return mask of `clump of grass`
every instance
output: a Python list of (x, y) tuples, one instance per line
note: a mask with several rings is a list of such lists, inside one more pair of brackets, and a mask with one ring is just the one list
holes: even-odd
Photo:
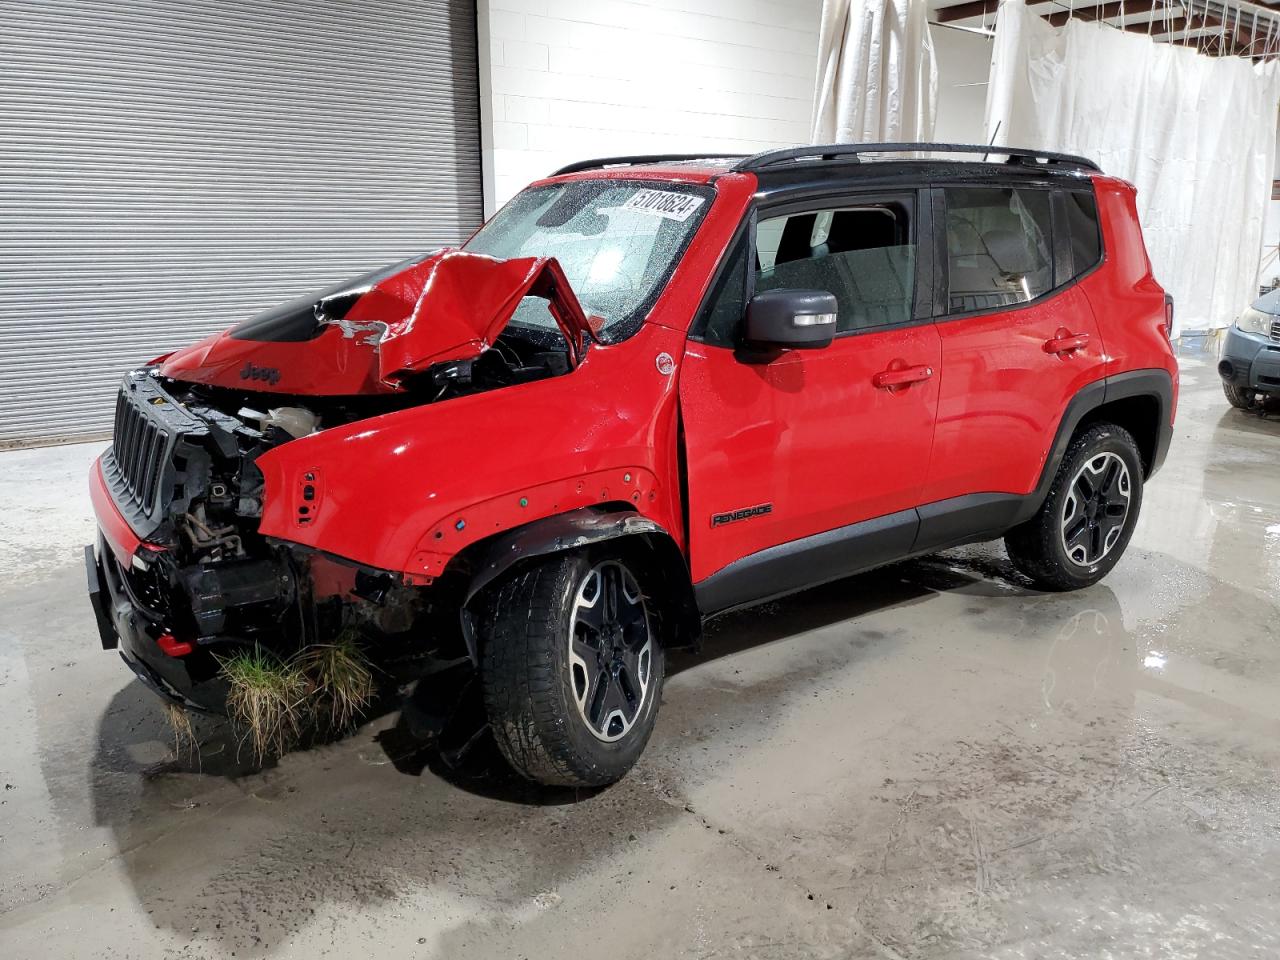
[(227, 706), (229, 718), (244, 730), (244, 738), (251, 744), (257, 762), (261, 763), (271, 753), (279, 755), (300, 736), (307, 713), (304, 704), (308, 691), (307, 677), (295, 662), (285, 662), (257, 645), (223, 658), (218, 658), (222, 675), (229, 684)]
[(330, 643), (313, 645), (303, 649), (291, 662), (310, 680), (317, 698), (327, 703), (330, 723), (334, 729), (343, 730), (351, 726), (371, 700), (374, 690), (373, 678), (367, 658), (351, 634), (343, 634)]
[(189, 758), (199, 758), (199, 743), (195, 734), (191, 718), (184, 707), (171, 701), (165, 701), (163, 705), (166, 718), (174, 736), (174, 745), (173, 750), (175, 757), (179, 757), (185, 752)]

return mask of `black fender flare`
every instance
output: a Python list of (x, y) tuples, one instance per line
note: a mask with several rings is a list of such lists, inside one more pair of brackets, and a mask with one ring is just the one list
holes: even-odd
[(1109, 376), (1085, 385), (1069, 401), (1060, 421), (1035, 490), (1026, 499), (1013, 522), (1019, 524), (1034, 515), (1046, 498), (1067, 449), (1080, 424), (1089, 414), (1110, 402), (1135, 397), (1150, 397), (1156, 401), (1158, 413), (1157, 439), (1147, 474), (1148, 479), (1156, 473), (1166, 457), (1172, 436), (1171, 414), (1174, 401), (1172, 376), (1166, 369), (1154, 368), (1129, 371)]
[(692, 583), (686, 559), (670, 532), (659, 523), (632, 510), (583, 508), (543, 518), (497, 534), (468, 547), (450, 565), (458, 564), (469, 572), (459, 609), (468, 658), (479, 665), (479, 649), (471, 611), (471, 604), (481, 592), (517, 564), (526, 560), (570, 551), (613, 540), (630, 539), (651, 551), (656, 575), (661, 578), (671, 600), (675, 633), (667, 647), (697, 647), (701, 636), (701, 620), (694, 598)]
[(1106, 377), (1106, 402), (1140, 396), (1150, 397), (1156, 401), (1158, 412), (1157, 436), (1151, 462), (1148, 466), (1147, 479), (1154, 475), (1164, 463), (1172, 439), (1173, 429), (1172, 419), (1175, 401), (1172, 375), (1166, 370), (1157, 368), (1135, 370)]

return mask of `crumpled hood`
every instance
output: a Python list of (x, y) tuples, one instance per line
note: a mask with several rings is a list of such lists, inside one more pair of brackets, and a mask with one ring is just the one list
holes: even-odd
[(443, 250), (417, 260), (407, 261), (269, 310), (237, 326), (169, 355), (162, 364), (161, 375), (178, 380), (281, 394), (330, 396), (395, 392), (403, 388), (404, 378), (443, 362), (473, 358), (493, 346), (524, 296), (544, 297), (569, 346), (570, 364), (577, 366), (591, 326), (555, 258), (522, 258), (502, 260), (458, 250)]

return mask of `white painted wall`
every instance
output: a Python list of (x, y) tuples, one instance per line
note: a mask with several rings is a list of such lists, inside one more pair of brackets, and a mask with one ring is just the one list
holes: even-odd
[(815, 76), (821, 0), (478, 0), (483, 159), (486, 215), (526, 184), (573, 160), (632, 153), (723, 151), (741, 153), (808, 142)]

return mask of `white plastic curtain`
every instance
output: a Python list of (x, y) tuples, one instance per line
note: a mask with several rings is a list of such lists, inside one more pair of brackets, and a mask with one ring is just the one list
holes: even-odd
[(819, 43), (819, 56), (811, 143), (919, 141), (930, 140), (933, 134), (937, 86), (937, 70), (927, 16), (927, 0), (824, 0)]
[(1225, 327), (1255, 298), (1265, 216), (1271, 194), (1280, 81), (1276, 63), (1254, 63), (1243, 57), (1210, 57), (1183, 46), (1153, 41), (1147, 36), (1077, 19), (1055, 29), (1019, 0), (1005, 0), (999, 8), (986, 108), (988, 142), (1080, 153), (1098, 162), (1104, 171), (1136, 185), (1138, 210), (1156, 279), (1175, 297), (1177, 330), (1207, 330)]

